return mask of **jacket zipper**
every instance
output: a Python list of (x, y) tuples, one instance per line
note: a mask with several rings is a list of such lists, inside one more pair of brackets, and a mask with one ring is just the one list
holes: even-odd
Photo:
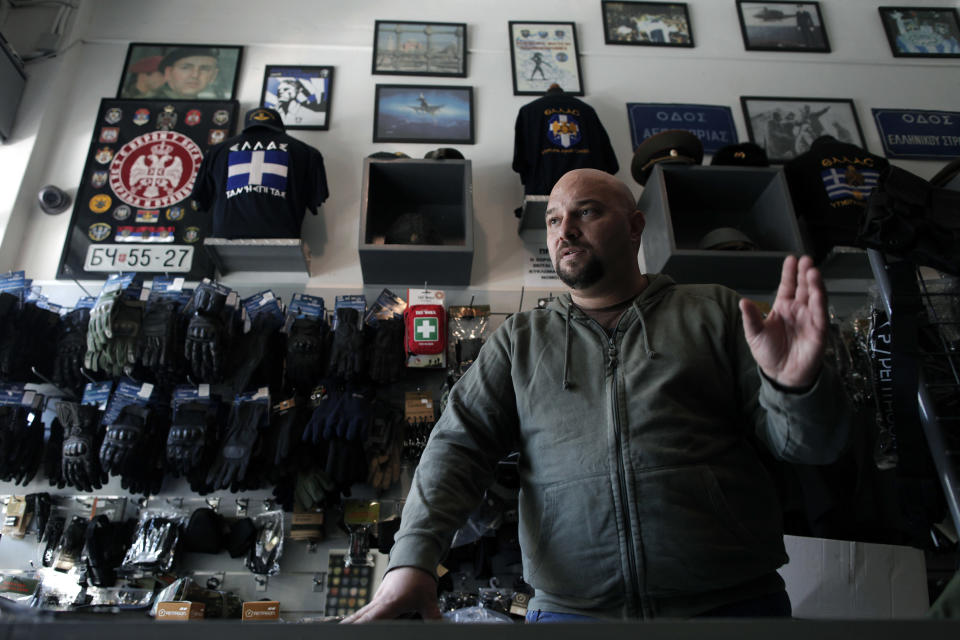
[[(627, 543), (626, 547), (630, 581), (634, 591), (634, 599), (638, 598), (640, 591), (639, 578), (636, 567), (634, 544), (631, 523), (631, 512), (626, 477), (626, 471), (623, 458), (622, 431), (617, 398), (617, 390), (616, 371), (618, 364), (618, 352), (615, 340), (616, 329), (613, 336), (608, 338), (608, 348), (609, 366), (611, 377), (611, 399), (613, 412), (615, 441), (616, 447), (617, 473), (625, 516), (623, 524)], [(642, 607), (635, 607), (641, 609), (642, 614)]]

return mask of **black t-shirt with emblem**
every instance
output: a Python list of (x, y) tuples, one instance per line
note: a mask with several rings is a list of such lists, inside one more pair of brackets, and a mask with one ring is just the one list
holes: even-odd
[(232, 238), (299, 238), (306, 209), (316, 215), (317, 209), (329, 196), (322, 155), (314, 148), (285, 134), (263, 127), (250, 127), (240, 134), (212, 148), (203, 159), (195, 185), (193, 195), (201, 209), (211, 211), (213, 219), (213, 237)]
[(515, 125), (515, 142), (512, 169), (520, 175), (526, 195), (548, 195), (556, 182), (567, 171), (580, 168), (595, 168), (614, 174), (620, 169), (608, 136), (594, 109), (584, 102), (557, 89), (553, 89), (544, 96), (521, 107)]
[(815, 259), (819, 261), (835, 246), (854, 246), (860, 218), (865, 209), (868, 196), (877, 184), (881, 173), (890, 164), (885, 158), (873, 154), (856, 145), (842, 142), (827, 135), (815, 141), (809, 150), (785, 164), (784, 169), (797, 217), (804, 221)]

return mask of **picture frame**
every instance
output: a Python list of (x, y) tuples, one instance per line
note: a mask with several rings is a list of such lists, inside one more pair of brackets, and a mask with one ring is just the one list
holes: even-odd
[(456, 144), (474, 144), (473, 86), (461, 86), (403, 84), (376, 84), (373, 142), (443, 143)]
[(375, 24), (372, 66), (372, 74), (450, 77), (466, 77), (467, 28), (465, 23), (396, 21), (377, 20)]
[(279, 113), (286, 129), (329, 130), (334, 68), (329, 66), (277, 65), (266, 65), (260, 103), (262, 107), (274, 109)]
[(140, 99), (199, 100), (231, 100), (235, 98), (243, 47), (238, 45), (217, 45), (172, 43), (131, 43), (128, 48), (117, 93), (118, 98)]
[(960, 57), (960, 20), (957, 9), (948, 7), (908, 7), (882, 6), (878, 9), (891, 50), (894, 57), (935, 58), (953, 58)]
[[(574, 22), (509, 21), (508, 26), (510, 41), (511, 64), (514, 95), (542, 95), (555, 83), (568, 95), (579, 96), (584, 95), (575, 26)], [(536, 78), (538, 71), (541, 77)]]
[(807, 151), (813, 141), (824, 135), (831, 135), (838, 140), (866, 148), (859, 120), (852, 100), (843, 98), (764, 97), (756, 96), (742, 96), (741, 103), (750, 141), (764, 147), (772, 164), (785, 162)]
[(675, 2), (651, 2), (602, 0), (601, 5), (604, 29), (605, 44), (639, 46), (685, 47), (695, 47), (687, 4)]
[(829, 53), (831, 49), (818, 2), (812, 1), (799, 2), (780, 0), (737, 0), (738, 17), (746, 50), (761, 51), (783, 51)]

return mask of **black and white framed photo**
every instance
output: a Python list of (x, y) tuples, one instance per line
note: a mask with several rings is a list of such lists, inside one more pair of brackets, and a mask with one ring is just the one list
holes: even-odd
[(264, 107), (274, 109), (279, 113), (286, 129), (306, 129), (329, 130), (330, 109), (334, 68), (329, 66), (268, 65), (265, 69), (263, 86), (260, 105)]
[(943, 58), (960, 57), (960, 22), (957, 9), (945, 7), (899, 7), (886, 6), (878, 8), (892, 52), (895, 57), (920, 57)]
[(511, 42), (510, 46), (514, 95), (542, 95), (555, 83), (569, 95), (584, 96), (574, 22), (527, 22), (509, 21), (508, 26)]
[(432, 76), (466, 77), (467, 28), (465, 23), (444, 23), (376, 20), (375, 26), (372, 74)]
[(688, 9), (686, 3), (665, 2), (626, 2), (602, 0), (601, 4), (604, 28), (605, 44), (627, 45), (693, 47), (694, 43)]
[(417, 85), (403, 84), (399, 85), (381, 84), (376, 86), (373, 142), (384, 142), (474, 144), (473, 88), (468, 86)]
[(773, 0), (760, 1), (748, 0), (737, 0), (737, 9), (746, 50), (774, 51), (830, 52), (830, 46), (818, 2), (800, 2)]
[(807, 151), (814, 140), (827, 134), (843, 142), (866, 147), (852, 99), (743, 96), (741, 101), (750, 141), (764, 147), (771, 163), (783, 163)]
[(242, 46), (226, 45), (144, 43), (131, 43), (128, 48), (124, 69), (117, 95), (118, 98), (142, 99), (229, 100), (235, 97), (242, 51)]

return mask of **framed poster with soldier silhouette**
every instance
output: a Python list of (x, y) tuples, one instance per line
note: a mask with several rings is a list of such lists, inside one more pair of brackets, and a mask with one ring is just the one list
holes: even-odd
[(211, 228), (209, 213), (200, 210), (191, 196), (200, 165), (209, 148), (229, 138), (236, 127), (237, 101), (117, 99), (101, 99), (57, 274), (58, 279), (106, 279), (110, 273), (132, 271), (153, 274), (164, 273), (180, 275), (192, 281), (213, 275), (214, 266), (201, 244)]
[(866, 148), (862, 132), (852, 99), (742, 96), (741, 101), (750, 141), (764, 148), (771, 163), (783, 163), (807, 151), (815, 139), (828, 135), (840, 141)]
[(510, 21), (508, 25), (511, 42), (511, 58), (514, 95), (542, 95), (552, 86), (556, 85), (569, 95), (584, 96), (574, 22), (522, 22)]

